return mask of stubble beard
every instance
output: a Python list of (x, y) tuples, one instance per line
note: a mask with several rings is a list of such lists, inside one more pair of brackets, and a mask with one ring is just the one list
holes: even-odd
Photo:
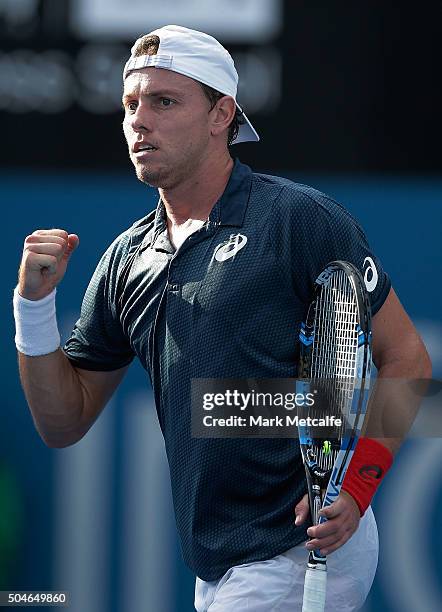
[(146, 164), (135, 163), (135, 170), (138, 180), (151, 187), (159, 189), (173, 189), (182, 183), (192, 172), (191, 165), (189, 164), (184, 167), (179, 164), (175, 164), (173, 168), (167, 166), (154, 171)]
[(138, 180), (150, 187), (158, 188), (162, 186), (161, 183), (163, 182), (162, 175), (161, 171), (154, 172), (150, 171), (146, 166), (139, 164), (135, 164), (135, 170)]
[(145, 164), (141, 163), (134, 159), (133, 160), (136, 175), (139, 181), (151, 187), (158, 188), (168, 187), (172, 177), (168, 167), (153, 169), (149, 163)]

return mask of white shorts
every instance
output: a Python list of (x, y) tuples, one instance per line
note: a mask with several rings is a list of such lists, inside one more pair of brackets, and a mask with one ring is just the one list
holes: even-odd
[[(195, 610), (199, 612), (300, 612), (302, 607), (303, 586), (308, 553), (303, 543), (269, 560), (244, 564), (232, 567), (219, 580), (207, 582), (197, 578), (195, 588)], [(378, 556), (378, 535), (375, 519), (370, 506), (362, 519), (358, 529), (349, 541), (327, 558), (328, 575), (326, 608), (328, 612), (353, 612), (361, 608), (370, 590), (376, 571)]]

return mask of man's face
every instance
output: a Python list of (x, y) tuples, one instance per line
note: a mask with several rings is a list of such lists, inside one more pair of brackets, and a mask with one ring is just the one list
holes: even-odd
[(168, 189), (174, 188), (194, 174), (207, 156), (210, 139), (210, 105), (200, 85), (194, 80), (168, 70), (151, 67), (132, 72), (124, 81), (123, 104), (125, 112), (123, 127), (131, 159), (135, 167), (137, 177), (143, 182), (159, 188)]

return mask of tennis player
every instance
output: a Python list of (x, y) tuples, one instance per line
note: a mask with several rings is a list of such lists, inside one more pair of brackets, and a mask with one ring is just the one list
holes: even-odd
[[(191, 380), (195, 378), (286, 378), (296, 376), (299, 329), (316, 275), (332, 260), (341, 259), (354, 263), (365, 277), (373, 312), (374, 360), (382, 377), (429, 377), (430, 364), (425, 348), (396, 296), (378, 258), (370, 248), (360, 226), (340, 204), (312, 188), (280, 178), (255, 173), (230, 155), (230, 144), (260, 139), (236, 100), (238, 76), (231, 56), (215, 39), (204, 33), (169, 25), (137, 39), (124, 70), (124, 132), (138, 180), (159, 189), (158, 208), (122, 233), (105, 252), (86, 291), (80, 317), (67, 344), (61, 349), (55, 310), (56, 290), (80, 241), (77, 235), (61, 229), (38, 230), (26, 238), (14, 304), (21, 380), (37, 429), (49, 447), (63, 447), (74, 444), (86, 434), (121, 381), (134, 357), (140, 359), (152, 382), (160, 425), (165, 439), (178, 529), (185, 563), (196, 573), (195, 606), (198, 612), (265, 611), (293, 612), (301, 607), (307, 545), (329, 554), (327, 609), (343, 612), (360, 609), (370, 588), (377, 564), (377, 531), (370, 503), (380, 476), (368, 485), (354, 468), (337, 501), (326, 510), (327, 523), (309, 528), (304, 470), (297, 443), (286, 439), (200, 439), (191, 437)], [(375, 456), (379, 476), (387, 472), (395, 449), (391, 441), (370, 440), (353, 463)]]

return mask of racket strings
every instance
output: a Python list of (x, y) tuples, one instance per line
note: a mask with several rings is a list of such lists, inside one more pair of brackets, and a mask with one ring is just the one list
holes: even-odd
[(343, 271), (339, 270), (330, 277), (328, 284), (322, 286), (316, 305), (314, 326), (315, 332), (312, 350), (312, 358), (311, 369), (312, 377), (326, 401), (319, 402), (319, 409), (324, 417), (329, 411), (329, 406), (333, 406), (337, 417), (339, 413), (343, 417), (341, 427), (335, 429), (333, 437), (342, 438), (346, 427), (346, 419), (351, 406), (354, 390), (354, 383), (356, 376), (359, 327), (359, 314), (357, 301), (350, 281)]
[(317, 452), (317, 463), (320, 468), (324, 470), (331, 470), (334, 464), (340, 449), (334, 449), (330, 451), (326, 450), (327, 447), (323, 445), (318, 445)]

